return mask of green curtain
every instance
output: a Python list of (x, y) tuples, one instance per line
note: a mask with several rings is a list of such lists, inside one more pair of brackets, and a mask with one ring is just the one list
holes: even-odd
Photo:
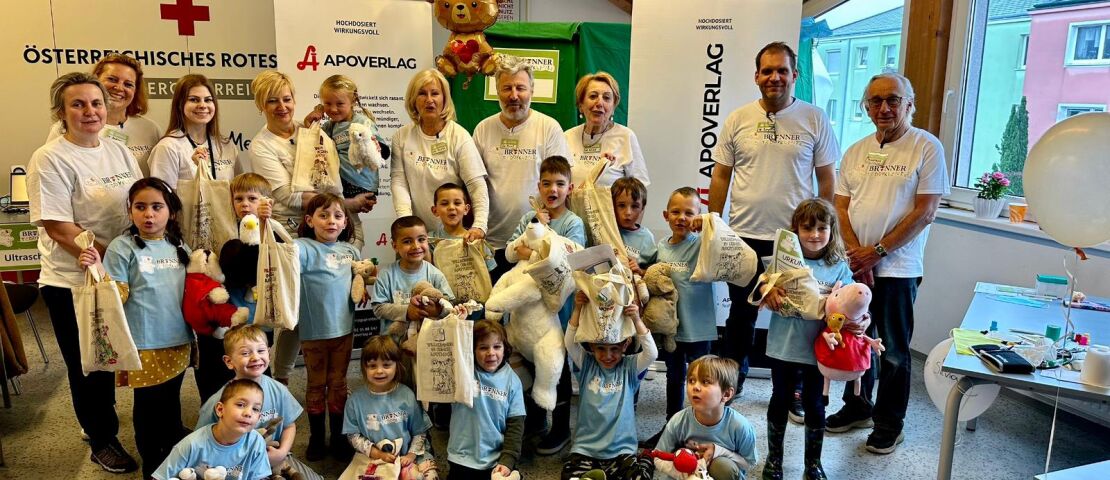
[[(613, 75), (621, 85), (622, 101), (616, 113), (617, 122), (627, 122), (627, 88), (631, 27), (627, 24), (587, 23), (545, 23), (501, 22), (486, 30), (487, 41), (495, 48), (559, 50), (559, 67), (556, 104), (533, 103), (532, 108), (556, 119), (565, 130), (579, 124), (574, 93), (574, 89), (579, 76), (603, 69)], [(484, 99), (484, 76), (476, 75), (468, 88), (463, 90), (464, 76), (457, 76), (452, 83), (452, 97), (456, 107), (459, 124), (470, 131), (483, 119), (500, 112), (498, 102)]]

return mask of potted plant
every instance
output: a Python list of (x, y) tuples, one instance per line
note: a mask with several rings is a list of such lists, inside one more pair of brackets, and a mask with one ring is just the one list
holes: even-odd
[(1004, 173), (996, 171), (984, 173), (974, 185), (979, 190), (977, 196), (973, 202), (973, 207), (977, 218), (992, 219), (997, 218), (1000, 214), (1006, 203), (1004, 196), (1010, 185), (1010, 181)]

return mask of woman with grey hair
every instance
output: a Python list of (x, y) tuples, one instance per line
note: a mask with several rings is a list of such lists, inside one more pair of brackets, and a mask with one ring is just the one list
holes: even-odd
[(35, 151), (29, 163), (27, 184), (30, 202), (30, 220), (38, 227), (38, 249), (41, 255), (41, 273), (38, 281), (67, 371), (74, 410), (92, 448), (91, 459), (108, 472), (125, 473), (138, 469), (136, 462), (123, 448), (117, 438), (119, 423), (115, 409), (114, 374), (110, 372), (93, 372), (86, 376), (82, 371), (77, 322), (71, 289), (84, 284), (85, 273), (77, 261), (82, 250), (75, 242), (76, 236), (86, 229), (93, 232), (97, 239), (95, 246), (103, 255), (106, 243), (128, 228), (127, 199), (130, 186), (142, 176), (138, 163), (123, 143), (101, 139), (100, 134), (108, 117), (108, 91), (93, 74), (76, 72), (61, 76), (50, 86), (52, 117), (61, 123), (63, 133)]

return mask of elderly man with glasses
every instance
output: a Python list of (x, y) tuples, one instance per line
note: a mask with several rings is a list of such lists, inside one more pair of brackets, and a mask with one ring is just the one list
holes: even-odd
[[(845, 407), (827, 418), (826, 429), (830, 432), (845, 432), (855, 428), (874, 427), (866, 442), (867, 451), (879, 454), (890, 454), (904, 438), (902, 431), (909, 398), (911, 364), (910, 345), (913, 329), (913, 305), (923, 274), (923, 257), (930, 224), (934, 219), (941, 197), (951, 191), (942, 145), (933, 134), (910, 125), (915, 108), (913, 87), (905, 77), (894, 72), (873, 76), (866, 88), (861, 104), (876, 127), (876, 132), (863, 138), (848, 148), (842, 161), (835, 196), (841, 231), (854, 277), (873, 288), (871, 335), (881, 337), (887, 349), (878, 360), (872, 362), (872, 372), (864, 376), (861, 396), (854, 396), (849, 388), (844, 393)], [(880, 387), (874, 402), (870, 401), (876, 377), (875, 366)]]

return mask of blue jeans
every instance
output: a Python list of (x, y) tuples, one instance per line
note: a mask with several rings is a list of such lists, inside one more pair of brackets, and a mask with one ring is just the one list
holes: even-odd
[(665, 354), (665, 362), (667, 370), (666, 381), (667, 410), (666, 411), (668, 419), (683, 408), (686, 380), (687, 364), (709, 353), (711, 348), (712, 341), (701, 341), (697, 342), (676, 342), (676, 351)]
[[(875, 277), (872, 302), (870, 306), (873, 322), (867, 334), (874, 338), (881, 338), (886, 349), (880, 357), (872, 350), (872, 367), (861, 379), (861, 395), (856, 398), (851, 387), (846, 385), (843, 398), (845, 405), (872, 416), (877, 430), (885, 430), (898, 432), (902, 430), (909, 401), (911, 370), (910, 341), (912, 337), (914, 321), (913, 305), (922, 278)], [(871, 399), (875, 386), (876, 376), (879, 383), (874, 403)]]

